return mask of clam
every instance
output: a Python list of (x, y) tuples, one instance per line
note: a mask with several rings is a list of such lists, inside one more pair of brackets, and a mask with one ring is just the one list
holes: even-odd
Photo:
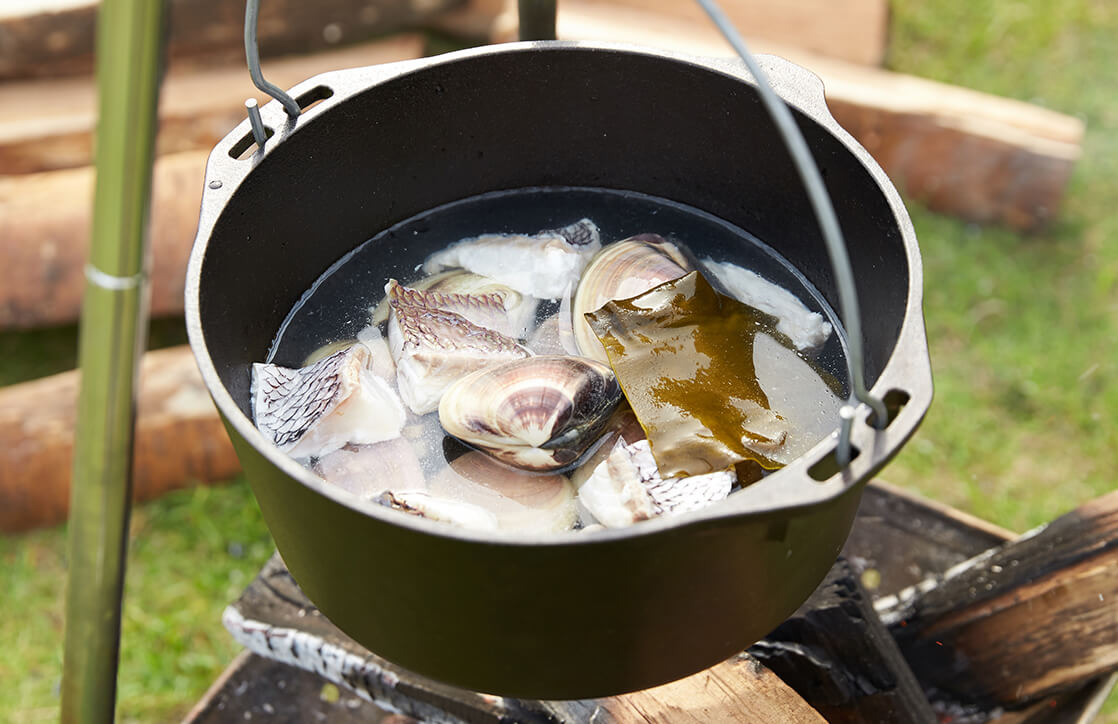
[(693, 476), (662, 478), (647, 439), (628, 444), (619, 438), (606, 459), (599, 463), (590, 477), (579, 489), (579, 500), (598, 522), (607, 527), (621, 527), (665, 513), (683, 513), (701, 509), (728, 496), (736, 478), (732, 469)]
[(572, 464), (586, 451), (621, 400), (620, 389), (612, 372), (606, 365), (585, 358), (561, 356), (538, 356), (492, 367), (464, 377), (447, 389), (439, 406), (439, 419), (447, 433), (515, 467), (538, 471), (556, 470)]
[(309, 366), (295, 369), (271, 364), (255, 363), (252, 370), (252, 394), (254, 421), (262, 433), (285, 452), (296, 458), (323, 456), (348, 444), (370, 444), (398, 437), (405, 421), (406, 414), (399, 398), (385, 380), (375, 375), (367, 368), (372, 354), (365, 345), (357, 344), (338, 351)]
[(580, 354), (604, 362), (608, 361), (604, 349), (584, 317), (585, 313), (596, 311), (608, 301), (626, 299), (642, 294), (660, 284), (683, 276), (695, 267), (679, 247), (656, 234), (641, 234), (607, 245), (589, 263), (583, 273), (573, 299), (572, 309), (574, 336)]
[(543, 299), (558, 299), (568, 285), (576, 283), (589, 258), (601, 248), (599, 230), (591, 220), (585, 218), (559, 229), (542, 231), (534, 235), (512, 234), (487, 234), (461, 240), (430, 256), (424, 263), (424, 272), (431, 274), (449, 268), (458, 267), (495, 280), (521, 293)]
[(765, 279), (752, 271), (730, 262), (716, 262), (708, 257), (700, 263), (732, 297), (779, 319), (775, 331), (786, 336), (796, 349), (805, 350), (820, 347), (832, 333), (832, 326), (820, 313), (810, 311), (796, 296), (786, 289)]
[(348, 445), (319, 458), (311, 469), (325, 480), (356, 495), (367, 498), (375, 496), (389, 488), (424, 488), (424, 477), (419, 460), (410, 443), (404, 436), (370, 445)]
[(496, 517), (498, 529), (514, 531), (549, 532), (567, 530), (573, 527), (577, 519), (577, 508), (574, 489), (565, 476), (553, 473), (543, 474), (526, 472), (508, 467), (477, 451), (472, 451), (457, 458), (430, 480), (429, 487), (431, 494), (480, 507)]
[(416, 304), (405, 295), (391, 300), (388, 334), (389, 346), (397, 367), (397, 381), (400, 394), (407, 406), (416, 414), (425, 414), (438, 408), (439, 401), (447, 387), (463, 375), (502, 362), (531, 356), (531, 352), (506, 335), (474, 324), (458, 313)]

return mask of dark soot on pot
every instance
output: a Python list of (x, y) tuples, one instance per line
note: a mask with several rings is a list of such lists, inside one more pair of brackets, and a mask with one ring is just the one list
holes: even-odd
[[(836, 330), (812, 358), (819, 367), (835, 377), (846, 396), (845, 338), (836, 314), (809, 281), (771, 247), (739, 228), (693, 207), (634, 192), (578, 187), (546, 187), (489, 193), (452, 202), (414, 216), (376, 234), (332, 265), (304, 294), (283, 323), (269, 352), (268, 362), (295, 367), (320, 346), (340, 339), (351, 339), (370, 322), (370, 309), (383, 299), (385, 283), (393, 277), (406, 284), (423, 277), (421, 266), (428, 256), (461, 239), (491, 233), (530, 233), (562, 226), (587, 216), (599, 226), (603, 246), (639, 233), (657, 233), (688, 248), (696, 257), (736, 263), (791, 291), (812, 311), (820, 312)], [(540, 304), (538, 320), (556, 312), (557, 302)]]

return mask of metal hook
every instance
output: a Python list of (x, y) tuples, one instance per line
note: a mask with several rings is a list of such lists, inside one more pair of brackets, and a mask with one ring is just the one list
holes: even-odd
[(267, 139), (266, 131), (264, 127), (259, 109), (258, 104), (255, 98), (248, 98), (245, 103), (254, 139), (258, 147), (263, 147)]
[[(259, 9), (259, 0), (246, 0), (245, 25), (244, 36), (246, 57), (251, 79), (256, 87), (278, 101), (282, 104), (289, 118), (294, 119), (300, 115), (301, 110), (296, 100), (277, 86), (265, 80), (262, 73), (257, 42), (257, 32)], [(253, 127), (254, 137), (259, 145), (263, 145), (261, 138), (256, 132), (255, 122)], [(249, 111), (250, 120), (254, 116), (251, 107)], [(259, 111), (256, 111), (257, 121), (259, 121)]]
[[(741, 36), (713, 0), (697, 0), (746, 65), (756, 81), (761, 99), (785, 141), (790, 154), (804, 184), (815, 213), (834, 269), (843, 322), (847, 331), (849, 348), (848, 371), (854, 398), (866, 404), (874, 411), (877, 429), (884, 429), (889, 417), (884, 402), (868, 393), (863, 375), (864, 353), (862, 344), (861, 317), (852, 269), (839, 223), (817, 166), (804, 139), (787, 106), (772, 89), (769, 80), (756, 62)], [(849, 463), (850, 443), (850, 429), (853, 419), (853, 409), (848, 405), (842, 409), (850, 412), (845, 414), (841, 410), (840, 448), (845, 445), (845, 461), (841, 449), (837, 451), (840, 467)]]

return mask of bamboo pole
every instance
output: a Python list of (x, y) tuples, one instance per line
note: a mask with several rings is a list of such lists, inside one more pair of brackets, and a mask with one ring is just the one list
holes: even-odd
[(557, 0), (518, 0), (519, 32), (519, 39), (524, 41), (533, 40), (556, 40)]
[(99, 116), (96, 139), (96, 178), (90, 254), (78, 352), (82, 376), (78, 405), (69, 532), (69, 570), (61, 713), (63, 722), (111, 722), (114, 716), (121, 612), (130, 505), (133, 432), (138, 358), (145, 341), (147, 293), (146, 237), (166, 8), (164, 0), (103, 0), (99, 10), (97, 38), (97, 69)]

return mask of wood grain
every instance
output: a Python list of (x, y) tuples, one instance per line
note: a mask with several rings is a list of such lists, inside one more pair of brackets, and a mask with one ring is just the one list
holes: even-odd
[[(96, 117), (96, 93), (92, 77), (12, 82), (0, 86), (0, 173), (22, 174), (84, 166), (92, 163), (92, 139)], [(156, 154), (211, 148), (245, 118), (244, 99), (253, 97), (262, 105), (272, 100), (253, 86), (243, 62), (213, 67), (174, 67), (166, 77), (161, 88)], [(367, 43), (311, 55), (282, 58), (263, 62), (263, 70), (269, 81), (287, 89), (312, 76), (333, 70), (379, 64), (422, 57), (425, 40), (417, 33), (404, 33)]]
[(1117, 491), (1086, 504), (1042, 528), (951, 568), (944, 576), (930, 578), (890, 599), (879, 600), (879, 609), (919, 679), (964, 701), (986, 706), (1018, 707), (1038, 698), (1063, 692), (1118, 668), (1118, 495)]
[[(147, 500), (200, 481), (222, 481), (234, 476), (240, 469), (233, 448), (202, 381), (189, 348), (180, 347), (146, 353), (141, 364), (134, 458), (133, 499)], [(0, 532), (10, 533), (65, 521), (68, 512), (76, 405), (80, 379), (74, 371), (0, 389), (0, 437), (5, 443), (0, 453)]]
[[(1022, 231), (1039, 229), (1057, 213), (1075, 162), (1080, 156), (1084, 125), (1076, 118), (1030, 104), (830, 58), (804, 51), (801, 47), (764, 40), (751, 34), (749, 24), (742, 24), (752, 51), (780, 55), (816, 73), (825, 84), (827, 101), (834, 117), (870, 152), (905, 196), (922, 201), (935, 210), (981, 223), (1000, 223)], [(559, 6), (558, 35), (563, 39), (626, 42), (706, 56), (730, 56), (733, 51), (710, 23), (696, 22), (667, 13), (643, 12), (630, 7), (579, 0), (564, 0)], [(496, 40), (515, 38), (515, 25), (499, 24)]]
[[(261, 3), (257, 36), (262, 58), (311, 52), (364, 41), (421, 24), (424, 20), (455, 6), (458, 0), (317, 0), (311, 3), (300, 0), (271, 0)], [(91, 74), (93, 67), (97, 3), (90, 1), (56, 12), (22, 14), (0, 13), (0, 80)], [(170, 0), (170, 28), (166, 51), (172, 63), (217, 64), (239, 64), (247, 74), (244, 64), (244, 3), (221, 0)]]
[[(0, 177), (0, 271), (0, 329), (27, 328), (71, 322), (78, 317), (84, 286), (84, 271), (89, 243), (94, 172), (90, 167), (13, 177)], [(155, 317), (182, 313), (186, 264), (197, 225), (207, 152), (196, 151), (162, 157), (156, 161), (153, 173), (152, 210), (150, 226), (151, 312)]]

